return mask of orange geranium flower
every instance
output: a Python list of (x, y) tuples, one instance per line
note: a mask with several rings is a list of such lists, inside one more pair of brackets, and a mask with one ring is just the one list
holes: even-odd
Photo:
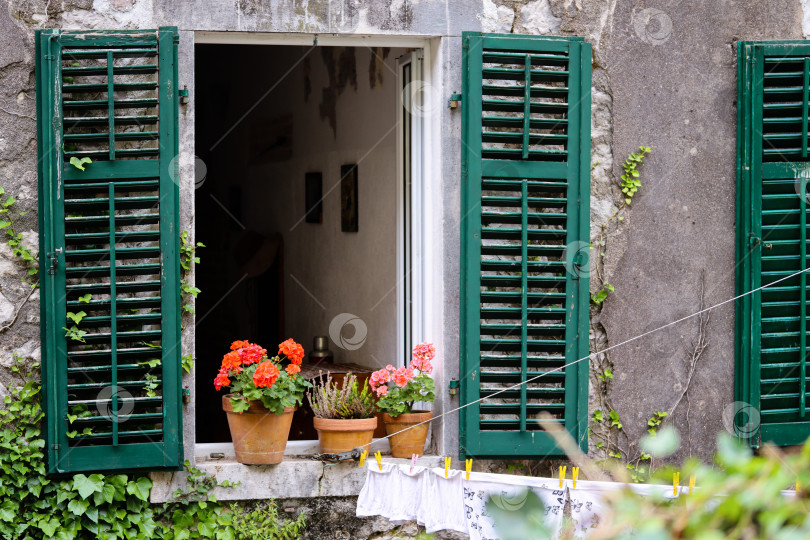
[(258, 365), (253, 375), (254, 384), (259, 388), (270, 387), (276, 382), (280, 374), (279, 370), (273, 362), (269, 360), (266, 360)]
[(285, 371), (289, 374), (288, 375), (292, 376), (301, 371), (301, 369), (299, 365), (290, 363), (287, 367), (286, 365)]
[(289, 359), (292, 364), (299, 365), (301, 364), (304, 357), (304, 351), (303, 347), (292, 339), (288, 339), (279, 345), (279, 354), (284, 354)]
[(231, 345), (231, 350), (234, 351), (246, 347), (248, 347), (251, 343), (245, 340), (236, 340), (238, 341), (234, 341)]
[(241, 364), (241, 357), (237, 351), (232, 351), (224, 355), (222, 362), (222, 370), (226, 372), (226, 373), (232, 371), (241, 372), (242, 369)]
[(231, 382), (228, 378), (227, 373), (221, 370), (220, 371), (214, 381), (215, 388), (218, 392), (224, 386), (230, 386)]
[(239, 353), (243, 365), (249, 365), (260, 362), (267, 352), (265, 349), (258, 345), (254, 344), (248, 344), (248, 345), (239, 349)]

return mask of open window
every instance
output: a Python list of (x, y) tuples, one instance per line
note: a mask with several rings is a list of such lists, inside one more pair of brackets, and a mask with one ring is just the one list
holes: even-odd
[[(421, 251), (420, 219), (413, 219), (421, 209), (421, 129), (412, 101), (422, 99), (416, 80), (421, 81), (421, 51), (400, 47), (197, 44), (195, 51), (195, 151), (206, 172), (197, 176), (195, 238), (205, 244), (196, 273), (196, 284), (201, 290), (196, 303), (196, 438), (199, 456), (221, 449), (231, 440), (220, 399), (212, 383), (222, 357), (234, 339), (255, 341), (274, 353), (276, 345), (290, 336), (312, 352), (317, 338), (324, 337), (332, 359), (315, 354), (305, 361), (304, 372), (317, 375), (322, 370), (339, 374), (351, 370), (360, 375), (405, 362), (412, 343), (421, 337), (418, 297), (421, 275), (412, 269)], [(287, 453), (318, 451), (310, 413), (305, 405), (296, 413)], [(384, 435), (382, 423), (376, 436)]]

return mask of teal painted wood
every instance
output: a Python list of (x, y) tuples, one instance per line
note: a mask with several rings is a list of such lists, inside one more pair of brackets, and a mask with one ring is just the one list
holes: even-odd
[[(72, 32), (45, 30), (36, 32), (39, 182), (40, 264), (43, 367), (43, 397), (49, 473), (142, 469), (178, 469), (183, 463), (180, 366), (178, 185), (170, 178), (169, 163), (178, 155), (177, 32), (174, 27), (150, 31)], [(122, 132), (115, 127), (134, 125), (109, 93), (111, 88), (117, 92), (155, 90), (155, 100), (143, 102), (158, 106), (159, 134)], [(75, 85), (63, 93), (62, 81), (67, 71), (76, 78), (99, 71), (94, 66), (62, 68), (64, 62), (100, 60), (100, 74), (116, 77), (125, 73), (157, 73), (157, 82), (122, 86), (109, 78), (101, 89), (93, 85)], [(108, 131), (101, 137), (82, 137), (71, 130), (89, 123), (72, 119), (76, 102), (99, 108), (103, 122), (92, 124)], [(65, 337), (66, 312), (88, 311), (80, 324), (88, 347), (79, 347)], [(131, 71), (113, 64), (116, 58), (154, 58), (157, 64)], [(72, 155), (91, 155), (95, 161), (82, 172), (65, 161)], [(83, 92), (106, 92), (108, 97), (97, 104), (72, 97)], [(156, 141), (155, 147), (116, 149), (118, 141)], [(68, 423), (68, 407), (85, 406), (89, 416)], [(107, 144), (103, 151), (63, 149), (63, 140), (72, 145)], [(155, 374), (156, 396), (147, 395), (145, 372)], [(157, 122), (156, 116), (138, 115), (148, 124)], [(78, 295), (91, 294), (90, 302), (77, 301)], [(155, 369), (145, 365), (155, 359), (161, 364)], [(154, 224), (155, 230), (130, 227)], [(71, 429), (80, 433), (69, 439)], [(134, 247), (120, 244), (137, 241)]]
[[(738, 48), (737, 212), (737, 253), (736, 292), (742, 294), (806, 268), (807, 226), (807, 184), (810, 173), (807, 156), (808, 67), (810, 63), (810, 45), (805, 42), (740, 42)], [(738, 414), (735, 423), (738, 435), (755, 448), (766, 442), (781, 445), (798, 444), (810, 436), (810, 423), (805, 421), (807, 387), (806, 366), (807, 342), (807, 277), (803, 274), (739, 299), (736, 305), (735, 400), (749, 405), (759, 413), (747, 424), (748, 411)]]
[[(529, 457), (562, 455), (552, 438), (542, 430), (535, 414), (548, 411), (587, 451), (588, 333), (588, 270), (566, 264), (566, 250), (581, 251), (587, 259), (589, 239), (591, 46), (581, 39), (466, 33), (462, 37), (462, 212), (460, 372), (462, 404), (473, 404), (460, 411), (460, 457)], [(491, 112), (511, 109), (523, 113), (523, 118), (502, 118)], [(531, 385), (519, 384), (541, 374), (547, 374)], [(491, 96), (514, 96), (521, 100), (498, 99)], [(475, 403), (483, 396), (494, 396), (483, 403)], [(505, 385), (516, 387), (498, 395)], [(527, 97), (540, 98), (528, 106)], [(517, 144), (520, 149), (513, 152), (508, 144)]]

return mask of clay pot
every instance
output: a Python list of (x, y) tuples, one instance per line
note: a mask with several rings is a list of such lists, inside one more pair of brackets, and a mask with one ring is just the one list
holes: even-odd
[(293, 414), (297, 407), (286, 407), (281, 415), (272, 413), (259, 401), (249, 401), (249, 409), (241, 413), (235, 413), (232, 408), (229, 395), (222, 396), (222, 409), (226, 412), (237, 461), (244, 464), (277, 464), (281, 462), (289, 435)]
[[(428, 411), (416, 411), (402, 414), (392, 418), (388, 413), (383, 414), (386, 430), (389, 436), (392, 457), (399, 458), (410, 458), (413, 454), (422, 455), (424, 449), (430, 423), (425, 421), (432, 419), (432, 413)], [(416, 427), (410, 428), (422, 422), (427, 422)], [(402, 433), (398, 434), (402, 430), (407, 430)]]
[(314, 426), (317, 431), (322, 453), (337, 453), (349, 451), (357, 447), (365, 447), (369, 451), (374, 431), (377, 426), (377, 418), (359, 419), (327, 419), (315, 417), (313, 421)]

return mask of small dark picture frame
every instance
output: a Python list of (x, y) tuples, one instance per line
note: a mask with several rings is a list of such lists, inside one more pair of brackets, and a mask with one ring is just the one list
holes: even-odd
[(306, 210), (305, 221), (308, 223), (323, 224), (322, 183), (322, 173), (318, 172), (305, 173), (305, 198)]
[(358, 232), (358, 169), (357, 164), (341, 165), (341, 228), (342, 232)]

